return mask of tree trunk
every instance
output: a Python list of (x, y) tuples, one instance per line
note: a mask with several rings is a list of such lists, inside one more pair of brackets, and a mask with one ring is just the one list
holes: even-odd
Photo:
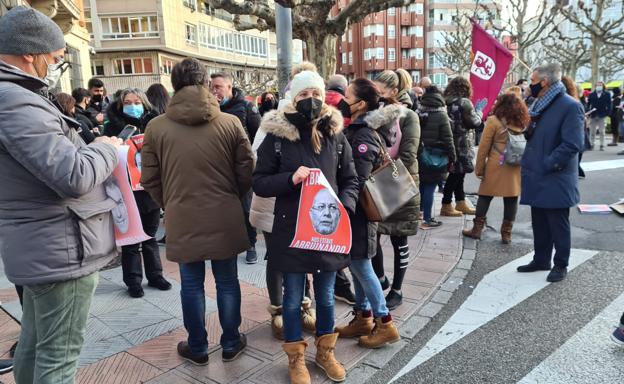
[(592, 38), (591, 57), (591, 76), (592, 88), (599, 80), (599, 54), (602, 47), (602, 43), (600, 42), (598, 38)]
[(336, 50), (337, 36), (325, 32), (320, 30), (315, 31), (306, 31), (305, 36), (306, 48), (309, 60), (313, 62), (317, 67), (319, 74), (325, 79), (332, 75), (334, 75), (336, 71)]
[(516, 53), (517, 58), (519, 66), (519, 74), (521, 79), (528, 79), (528, 75), (529, 70), (527, 69), (523, 63), (527, 63), (526, 56), (526, 47), (521, 47), (519, 46)]

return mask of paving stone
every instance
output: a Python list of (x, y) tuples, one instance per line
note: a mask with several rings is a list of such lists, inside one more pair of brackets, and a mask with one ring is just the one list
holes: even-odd
[(3, 302), (2, 304), (2, 308), (7, 312), (14, 318), (18, 320), (19, 321), (21, 321), (22, 315), (22, 308), (20, 303), (18, 299), (13, 301), (7, 302)]
[(134, 331), (128, 332), (121, 335), (134, 345), (138, 345), (182, 326), (183, 326), (183, 321), (177, 317), (173, 319), (167, 320), (156, 324), (138, 329)]
[(443, 273), (436, 272), (432, 272), (420, 270), (415, 268), (411, 269), (408, 268), (407, 272), (406, 270), (405, 281), (414, 282), (429, 285), (435, 285), (441, 280), (444, 275)]
[(469, 271), (470, 270), (462, 269), (455, 269), (449, 276), (450, 279), (460, 279), (462, 280), (468, 275)]
[(123, 282), (123, 272), (121, 267), (117, 267), (105, 271), (101, 271), (99, 274), (100, 278), (104, 279), (119, 285), (121, 286), (125, 286)]
[(10, 288), (0, 289), (0, 304), (17, 300), (19, 300), (19, 298), (14, 286)]
[(450, 292), (453, 292), (458, 289), (459, 286), (463, 284), (463, 279), (459, 278), (448, 278), (440, 287), (441, 291), (442, 290)]
[(243, 317), (247, 318), (260, 323), (261, 322), (267, 321), (270, 319), (270, 315), (267, 309), (269, 302), (268, 298), (257, 294), (248, 294), (242, 296), (241, 312)]
[(91, 314), (96, 316), (120, 310), (134, 306), (138, 303), (145, 302), (141, 299), (131, 298), (128, 294), (126, 288), (104, 280), (102, 280), (96, 291), (92, 300), (90, 311)]
[(78, 366), (83, 367), (97, 362), (108, 357), (124, 351), (132, 347), (133, 345), (120, 335), (112, 338), (91, 343), (83, 346), (79, 360)]
[(418, 285), (414, 283), (404, 282), (401, 289), (404, 299), (410, 299), (416, 301), (421, 301), (424, 297), (428, 295), (432, 289), (431, 287)]
[(184, 360), (177, 354), (177, 344), (181, 341), (186, 341), (188, 336), (184, 328), (178, 328), (150, 340), (142, 344), (132, 348), (126, 352), (164, 371), (174, 368), (184, 363)]
[(431, 301), (434, 302), (442, 304), (447, 304), (451, 297), (452, 297), (453, 293), (446, 291), (438, 290), (432, 298)]
[(154, 378), (144, 383), (147, 384), (202, 384), (206, 383), (197, 380), (181, 372), (174, 370), (168, 372)]
[(423, 302), (413, 302), (404, 300), (402, 305), (401, 305), (391, 312), (393, 317), (399, 319), (403, 320), (410, 317), (412, 315), (422, 306)]
[(417, 269), (434, 272), (446, 272), (453, 268), (455, 264), (453, 261), (442, 260), (438, 260), (429, 258), (420, 257), (416, 257), (413, 262), (410, 263), (410, 266), (416, 267)]
[(467, 260), (460, 260), (457, 265), (457, 268), (462, 269), (468, 270), (471, 269), (473, 262), (473, 260), (469, 260), (465, 259)]
[[(371, 350), (363, 348), (358, 345), (357, 339), (338, 339), (335, 349), (335, 353), (336, 359), (342, 363), (347, 370), (349, 370), (365, 357)], [(310, 344), (306, 351), (306, 354), (313, 362), (316, 354), (316, 347), (313, 341), (308, 344)]]
[(282, 347), (282, 342), (273, 337), (270, 322), (265, 322), (251, 332), (247, 334), (248, 345), (250, 349), (253, 349), (263, 354), (267, 354), (267, 357), (274, 359), (279, 355), (284, 353)]
[(126, 333), (174, 318), (171, 314), (166, 313), (150, 303), (141, 300), (135, 302), (134, 306), (115, 311), (104, 313), (97, 316), (98, 318), (114, 331), (120, 333)]
[(439, 311), (443, 308), (443, 305), (438, 303), (430, 302), (426, 304), (420, 309), (420, 310), (418, 314), (421, 316), (427, 317), (431, 317), (432, 318), (436, 316)]
[(126, 384), (144, 382), (160, 375), (162, 371), (127, 353), (120, 353), (100, 361), (83, 369), (79, 370), (76, 380), (78, 384), (95, 384), (122, 383)]
[(21, 329), (20, 325), (12, 318), (8, 314), (1, 310), (0, 311), (0, 342), (14, 339), (19, 336)]
[(371, 366), (365, 364), (361, 364), (349, 372), (348, 372), (346, 377), (345, 384), (362, 384), (367, 382), (371, 377), (377, 373), (378, 369)]
[(101, 340), (111, 339), (112, 338), (121, 335), (109, 327), (103, 322), (95, 317), (89, 316), (86, 327), (85, 339), (84, 344), (87, 345), (95, 343)]
[(465, 260), (474, 260), (476, 256), (476, 250), (472, 249), (464, 249), (462, 255), (462, 259)]
[(431, 320), (430, 318), (416, 315), (414, 315), (402, 324), (399, 329), (401, 336), (410, 340), (414, 338)]
[(384, 367), (400, 350), (408, 344), (408, 342), (404, 340), (400, 340), (400, 341), (393, 344), (386, 345), (382, 348), (371, 351), (361, 362), (361, 363), (380, 369)]
[(466, 249), (472, 250), (476, 250), (477, 242), (475, 239), (467, 238), (465, 238), (463, 244), (463, 248)]
[(221, 350), (218, 350), (209, 356), (209, 363), (205, 366), (199, 366), (189, 363), (185, 363), (175, 369), (177, 371), (202, 381), (210, 380), (217, 383), (223, 384), (236, 382), (248, 376), (269, 362), (252, 355), (249, 351), (244, 352), (235, 360), (231, 362), (223, 362), (221, 358)]

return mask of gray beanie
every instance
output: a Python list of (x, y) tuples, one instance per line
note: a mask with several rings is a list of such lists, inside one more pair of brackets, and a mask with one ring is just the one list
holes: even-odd
[(59, 26), (51, 19), (42, 13), (34, 9), (22, 6), (13, 8), (0, 18), (0, 54), (4, 54), (18, 56), (30, 54), (37, 54), (50, 53), (62, 49), (66, 46), (63, 33)]

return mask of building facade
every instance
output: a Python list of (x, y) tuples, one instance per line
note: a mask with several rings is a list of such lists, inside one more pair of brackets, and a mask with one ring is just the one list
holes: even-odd
[(22, 5), (32, 7), (44, 13), (59, 25), (65, 35), (65, 40), (67, 44), (66, 61), (71, 65), (59, 82), (59, 86), (62, 91), (71, 93), (72, 89), (78, 87), (84, 87), (91, 75), (90, 60), (90, 48), (89, 44), (90, 40), (89, 34), (86, 28), (83, 0), (2, 0), (0, 3), (0, 17), (13, 7)]
[(259, 90), (271, 87), (276, 80), (275, 69), (277, 62), (275, 33), (271, 32), (260, 32), (256, 30), (241, 32), (235, 30), (232, 21), (232, 15), (222, 10), (212, 9), (205, 0), (138, 0), (130, 1), (108, 0), (86, 0), (87, 25), (91, 33), (95, 53), (92, 58), (91, 66), (93, 75), (102, 79), (110, 92), (127, 87), (134, 87), (145, 89), (154, 83), (162, 83), (167, 89), (172, 90), (170, 75), (174, 65), (187, 57), (194, 57), (204, 63), (210, 73), (228, 71), (234, 75), (236, 83), (249, 93), (254, 93), (254, 87)]
[[(406, 7), (393, 8), (366, 16), (362, 22), (351, 25), (337, 46), (337, 73), (341, 73), (351, 79), (361, 77), (374, 78), (377, 74), (386, 69), (393, 70), (400, 68), (406, 69), (417, 82), (425, 72), (424, 50), (426, 46), (425, 23), (426, 6), (424, 0), (418, 0)], [(350, 0), (338, 0), (336, 7), (337, 12), (348, 4)]]

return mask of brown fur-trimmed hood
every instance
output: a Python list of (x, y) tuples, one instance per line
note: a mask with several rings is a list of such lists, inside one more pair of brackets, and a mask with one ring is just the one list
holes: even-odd
[[(271, 111), (266, 113), (263, 118), (260, 126), (265, 132), (290, 141), (295, 142), (300, 140), (300, 134), (299, 129), (286, 118), (285, 114), (298, 113), (293, 104), (288, 104), (283, 109)], [(328, 128), (326, 130), (332, 137), (343, 131), (343, 118), (340, 112), (336, 109), (323, 103), (319, 119), (314, 123), (317, 124), (322, 118), (329, 118)]]

